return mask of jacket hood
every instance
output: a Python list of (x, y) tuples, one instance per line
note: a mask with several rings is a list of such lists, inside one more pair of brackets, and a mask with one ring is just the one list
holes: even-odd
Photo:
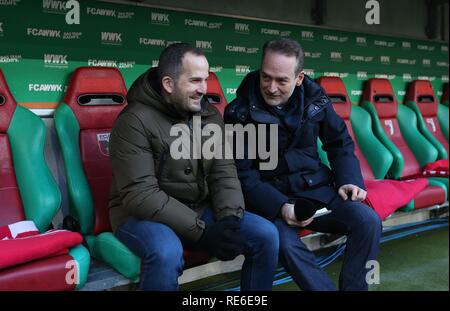
[[(190, 113), (177, 110), (173, 104), (167, 102), (160, 92), (160, 87), (157, 78), (157, 72), (156, 68), (151, 68), (135, 80), (129, 90), (127, 96), (128, 103), (132, 105), (133, 102), (138, 102), (142, 104), (150, 106), (175, 119), (185, 119), (190, 117)], [(200, 112), (193, 114), (202, 116), (211, 114), (211, 110), (207, 101), (206, 96), (204, 96), (201, 103), (202, 108)]]

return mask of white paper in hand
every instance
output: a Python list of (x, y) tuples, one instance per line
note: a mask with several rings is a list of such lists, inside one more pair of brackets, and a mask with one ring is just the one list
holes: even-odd
[(315, 218), (331, 213), (331, 210), (328, 210), (328, 209), (324, 207), (324, 208), (317, 210), (316, 212), (313, 216), (313, 218)]

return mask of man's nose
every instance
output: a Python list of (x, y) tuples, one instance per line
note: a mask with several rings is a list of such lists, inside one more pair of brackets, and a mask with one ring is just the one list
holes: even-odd
[(273, 82), (270, 82), (269, 88), (269, 92), (272, 93), (276, 93), (278, 89), (275, 81), (271, 81)]
[(198, 93), (204, 95), (207, 93), (207, 81), (203, 81), (205, 82), (200, 83), (200, 85), (198, 89), (197, 90)]

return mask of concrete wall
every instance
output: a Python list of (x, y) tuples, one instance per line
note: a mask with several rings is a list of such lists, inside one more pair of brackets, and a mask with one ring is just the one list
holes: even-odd
[(375, 32), (381, 34), (387, 34), (412, 37), (426, 38), (425, 32), (426, 18), (426, 8), (425, 1), (421, 0), (379, 0), (380, 6), (380, 25), (368, 25), (365, 21), (366, 12), (369, 11), (365, 7), (365, 1), (357, 0), (347, 0), (343, 1), (333, 0), (328, 0), (325, 22), (329, 27), (352, 29), (356, 29), (363, 32)]
[[(426, 0), (379, 0), (381, 20), (380, 25), (369, 25), (365, 23), (366, 7), (365, 9), (366, 0), (324, 0), (325, 5), (324, 26), (346, 30), (390, 35), (423, 39), (427, 39), (425, 28), (427, 19)], [(221, 1), (199, 0), (143, 0), (139, 1), (131, 0), (103, 0), (110, 2), (118, 2), (141, 5), (141, 4), (189, 10), (200, 12), (230, 15), (263, 19), (300, 24), (312, 25), (311, 10), (318, 2), (314, 0), (267, 0), (251, 1), (233, 0)], [(448, 1), (442, 1), (447, 3), (441, 6), (436, 18), (437, 39), (448, 42), (449, 30)], [(442, 7), (444, 12), (444, 20), (441, 24)]]
[[(201, 12), (232, 15), (274, 20), (297, 23), (311, 24), (310, 12), (313, 5), (313, 0), (282, 0), (270, 1), (266, 0), (254, 1), (230, 0), (222, 1), (200, 0), (153, 0), (133, 1), (131, 0), (127, 3), (134, 3), (138, 2), (151, 5), (164, 6), (168, 8), (175, 8), (184, 9)], [(113, 0), (109, 2), (115, 2)]]

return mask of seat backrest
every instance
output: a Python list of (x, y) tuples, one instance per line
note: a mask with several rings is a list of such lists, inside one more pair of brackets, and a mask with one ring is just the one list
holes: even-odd
[(444, 135), (439, 122), (437, 114), (438, 114), (438, 103), (432, 86), (430, 82), (426, 80), (416, 80), (411, 82), (408, 88), (405, 98), (405, 104), (414, 111), (415, 111), (419, 120), (419, 128), (423, 133), (425, 135), (431, 134), (435, 139), (429, 138), (438, 150), (444, 148), (441, 152), (440, 158), (446, 158), (448, 153), (448, 142)]
[(47, 229), (60, 206), (61, 198), (59, 190), (49, 170), (44, 158), (45, 135), (46, 131), (43, 121), (28, 109), (18, 106), (9, 89), (5, 77), (0, 69), (0, 226), (23, 220), (33, 220), (37, 227), (41, 232)]
[(55, 111), (55, 125), (62, 151), (66, 173), (70, 210), (70, 214), (78, 220), (83, 234), (96, 234), (111, 230), (108, 209), (108, 199), (112, 177), (112, 170), (110, 165), (108, 145), (110, 132), (118, 115), (126, 105), (126, 87), (121, 73), (116, 68), (84, 67), (77, 68), (71, 78), (63, 101)]
[(377, 140), (372, 131), (370, 124), (370, 116), (362, 109), (353, 105), (350, 101), (343, 81), (338, 77), (328, 77), (324, 76), (317, 79), (317, 82), (324, 90), (333, 103), (333, 107), (339, 116), (343, 119), (352, 138), (355, 144), (355, 156), (359, 159), (362, 173), (364, 180), (370, 180), (384, 178), (392, 162), (392, 157), (387, 149)]
[(25, 219), (24, 211), (22, 206), (22, 202), (19, 191), (14, 170), (9, 140), (7, 133), (12, 117), (16, 108), (16, 103), (9, 90), (2, 72), (0, 70), (0, 200), (1, 204), (0, 213), (0, 226), (6, 225), (12, 223)]
[(225, 97), (219, 81), (215, 73), (211, 72), (210, 71), (207, 86), (207, 94), (206, 96), (210, 104), (214, 105), (220, 112), (222, 116), (223, 116), (225, 108), (227, 104), (227, 101)]
[[(427, 153), (426, 158), (435, 160), (437, 156), (437, 152), (433, 146), (420, 134), (417, 128), (417, 121), (411, 110), (406, 107), (398, 105), (396, 98), (389, 80), (374, 78), (367, 81), (363, 94), (362, 105), (371, 115), (374, 122), (374, 131), (378, 137), (394, 156), (393, 177), (400, 178), (404, 178), (421, 174), (421, 166), (412, 151), (409, 145), (415, 144), (414, 147), (423, 148), (422, 151)], [(408, 125), (403, 126), (403, 130), (408, 129), (408, 134), (411, 133), (408, 146), (399, 123), (400, 113), (410, 119), (403, 123), (408, 123)], [(416, 138), (421, 141), (412, 142)]]

